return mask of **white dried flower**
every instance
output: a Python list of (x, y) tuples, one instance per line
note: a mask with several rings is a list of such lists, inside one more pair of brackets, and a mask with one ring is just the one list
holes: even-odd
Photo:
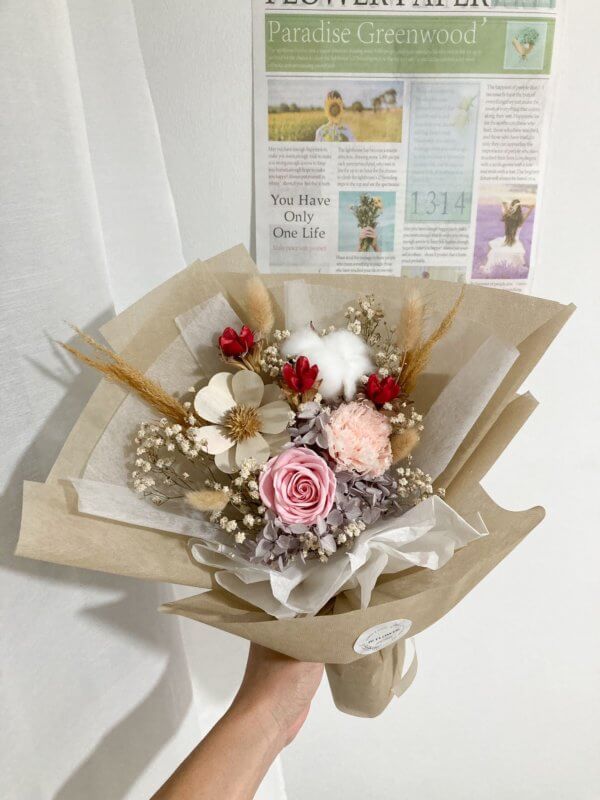
[(194, 406), (200, 417), (212, 424), (189, 430), (189, 435), (197, 439), (202, 438), (207, 440), (207, 452), (215, 457), (215, 464), (221, 471), (230, 474), (239, 471), (250, 456), (258, 463), (265, 463), (271, 455), (271, 448), (279, 445), (280, 439), (288, 425), (289, 404), (278, 398), (281, 392), (277, 386), (265, 386), (259, 374), (247, 370), (243, 370), (233, 375), (229, 373), (218, 373), (211, 378), (207, 386), (200, 390), (195, 397)]

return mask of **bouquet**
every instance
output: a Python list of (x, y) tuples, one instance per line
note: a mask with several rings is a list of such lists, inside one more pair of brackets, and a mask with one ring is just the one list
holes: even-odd
[(535, 28), (527, 27), (520, 31), (518, 36), (513, 39), (513, 45), (518, 54), (520, 55), (522, 60), (526, 60), (527, 58), (534, 48), (539, 38), (539, 33)]
[(140, 301), (102, 329), (114, 350), (81, 333), (90, 354), (66, 348), (106, 376), (73, 430), (46, 484), (26, 484), (19, 555), (211, 590), (162, 608), (202, 621), (300, 659), (325, 662), (336, 704), (349, 713), (374, 716), (410, 684), (417, 664), (407, 658), (406, 638), (443, 616), (543, 517), (540, 508), (518, 514), (503, 512), (481, 491), (479, 480), (533, 408), (530, 396), (513, 397), (516, 389), (573, 309), (499, 291), (395, 278), (259, 276), (244, 250), (237, 248), (205, 264), (196, 263)]
[(359, 252), (367, 252), (371, 249), (375, 249), (375, 242), (377, 222), (380, 215), (383, 209), (383, 202), (380, 197), (376, 197), (366, 194), (361, 194), (359, 204), (349, 208), (357, 219), (357, 224), (360, 230), (360, 239)]

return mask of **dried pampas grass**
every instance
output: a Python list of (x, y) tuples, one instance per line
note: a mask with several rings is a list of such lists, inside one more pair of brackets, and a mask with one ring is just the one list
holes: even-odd
[(77, 335), (87, 344), (97, 352), (106, 357), (105, 361), (93, 358), (81, 352), (70, 345), (60, 342), (58, 344), (82, 362), (104, 374), (107, 379), (135, 392), (138, 396), (162, 415), (182, 425), (186, 426), (189, 413), (179, 401), (167, 392), (157, 383), (146, 376), (139, 370), (124, 360), (116, 353), (76, 327), (72, 326)]
[(420, 439), (419, 434), (416, 428), (408, 428), (392, 435), (390, 439), (390, 443), (392, 451), (392, 463), (394, 464), (408, 457), (417, 445)]
[(246, 290), (246, 299), (245, 310), (249, 326), (255, 333), (260, 333), (263, 338), (269, 335), (273, 328), (275, 320), (272, 300), (269, 292), (259, 277), (254, 276), (247, 281)]
[(459, 297), (439, 325), (428, 338), (407, 353), (400, 377), (400, 382), (405, 392), (409, 394), (414, 390), (418, 377), (427, 365), (433, 348), (449, 331), (452, 326), (464, 297), (466, 287), (463, 285)]

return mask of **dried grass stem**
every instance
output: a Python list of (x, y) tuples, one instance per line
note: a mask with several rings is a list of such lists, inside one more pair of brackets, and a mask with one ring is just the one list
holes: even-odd
[(72, 326), (77, 335), (94, 350), (106, 357), (104, 361), (87, 355), (68, 344), (59, 342), (62, 347), (83, 363), (101, 372), (108, 380), (134, 392), (160, 414), (184, 426), (187, 425), (187, 420), (189, 413), (179, 401), (165, 390), (157, 383), (145, 375), (138, 369), (126, 361), (118, 354), (95, 340), (90, 336), (76, 327)]

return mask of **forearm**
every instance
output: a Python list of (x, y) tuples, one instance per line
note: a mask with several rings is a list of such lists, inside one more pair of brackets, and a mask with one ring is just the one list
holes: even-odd
[(283, 746), (277, 726), (268, 722), (268, 713), (259, 708), (246, 707), (244, 703), (235, 703), (205, 738), (192, 752), (152, 800), (252, 800), (265, 774)]
[(322, 678), (323, 664), (302, 663), (252, 643), (243, 681), (230, 709), (159, 791), (152, 800), (252, 800), (263, 778), (276, 756), (296, 735), (307, 716), (311, 701)]

